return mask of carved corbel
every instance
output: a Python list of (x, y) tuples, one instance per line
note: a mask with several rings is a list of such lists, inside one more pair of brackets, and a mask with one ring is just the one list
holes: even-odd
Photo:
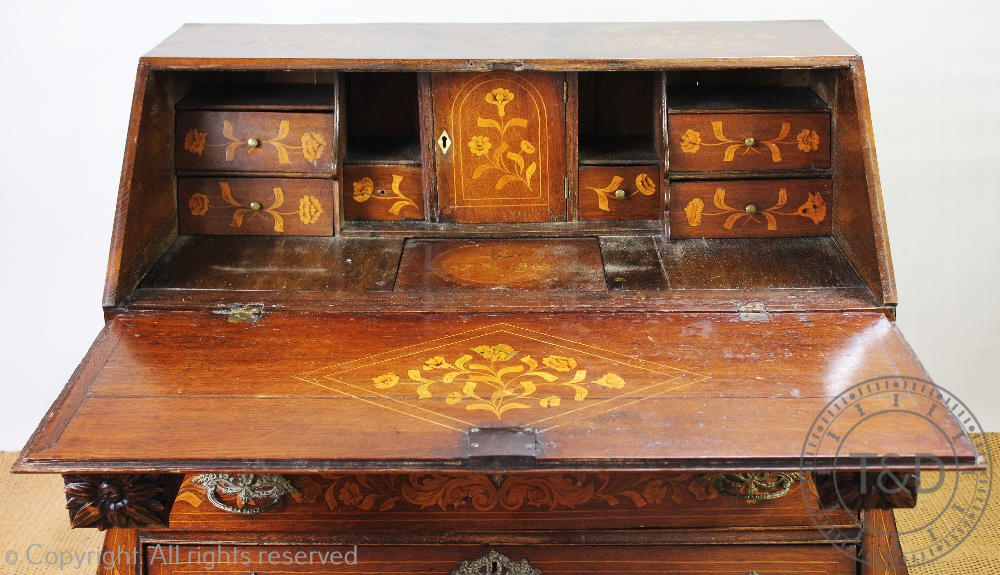
[(181, 483), (182, 476), (155, 474), (90, 474), (84, 475), (64, 475), (65, 491), (72, 528), (95, 527), (101, 531), (111, 528), (129, 528), (155, 526), (167, 526), (170, 509)]

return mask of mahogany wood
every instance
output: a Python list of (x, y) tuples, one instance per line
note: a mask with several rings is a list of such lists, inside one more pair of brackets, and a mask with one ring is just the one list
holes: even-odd
[[(551, 572), (857, 573), (858, 562), (828, 545), (791, 498), (753, 503), (710, 492), (703, 472), (797, 471), (805, 431), (830, 398), (865, 377), (926, 374), (894, 325), (896, 298), (861, 58), (821, 22), (731, 23), (186, 26), (140, 60), (103, 301), (109, 322), (15, 465), (18, 471), (59, 472), (70, 477), (74, 524), (111, 527), (105, 548), (149, 553), (157, 541), (206, 550), (226, 541), (293, 551), (357, 543), (380, 560), (370, 572), (451, 572), (464, 560), (498, 547)], [(957, 438), (957, 467), (976, 467), (976, 450), (943, 410), (922, 428), (879, 423), (850, 438), (841, 452), (902, 454), (897, 473), (925, 454), (952, 455), (944, 434)], [(288, 473), (298, 489), (276, 508), (253, 518), (222, 511), (199, 495), (194, 473)], [(871, 462), (846, 460), (837, 465), (843, 544), (864, 554), (899, 550), (895, 535), (860, 531), (856, 509), (910, 505), (912, 499), (868, 497), (856, 468)], [(415, 476), (458, 488), (415, 499)], [(161, 522), (186, 474), (170, 527), (116, 528)], [(146, 574), (198, 570), (194, 565), (138, 565)], [(833, 468), (833, 451), (819, 454), (816, 472)], [(287, 572), (282, 566), (253, 564), (237, 571)], [(833, 500), (821, 475), (816, 498)]]
[[(525, 559), (541, 573), (567, 575), (581, 572), (603, 574), (664, 572), (730, 575), (753, 572), (799, 575), (856, 575), (855, 561), (829, 545), (797, 546), (766, 545), (756, 546), (602, 546), (580, 545), (558, 546), (520, 546), (513, 543), (494, 548), (516, 562)], [(383, 574), (416, 572), (445, 575), (456, 569), (465, 560), (471, 561), (488, 554), (494, 547), (485, 545), (454, 544), (442, 546), (358, 546), (356, 560), (368, 573)], [(237, 559), (232, 560), (237, 568), (263, 573), (282, 573), (289, 568), (283, 561), (295, 566), (296, 573), (330, 573), (330, 565), (310, 564), (309, 552), (328, 554), (333, 551), (345, 552), (354, 550), (350, 542), (340, 547), (322, 547), (277, 545), (240, 547), (235, 550)], [(156, 547), (147, 547), (145, 554), (149, 575), (171, 575), (191, 572), (192, 568), (204, 568), (204, 561), (222, 557), (217, 546), (181, 546), (177, 558), (168, 556), (162, 547), (160, 555), (156, 555)], [(305, 566), (296, 564), (296, 553), (300, 553), (299, 559)], [(222, 563), (218, 568), (231, 568)]]
[(333, 236), (334, 203), (332, 190), (334, 186), (330, 180), (306, 179), (281, 179), (230, 177), (218, 178), (200, 178), (184, 177), (177, 180), (178, 214), (179, 232), (183, 234)]
[(669, 138), (671, 169), (677, 171), (726, 171), (790, 169), (824, 169), (830, 167), (830, 116), (824, 113), (735, 113), (731, 112), (705, 113), (684, 113), (672, 113)]
[[(442, 218), (465, 223), (498, 222), (541, 222), (566, 220), (565, 167), (567, 78), (565, 74), (523, 72), (519, 73), (494, 72), (481, 74), (436, 74), (432, 76), (434, 107), (434, 133), (438, 145), (435, 156), (438, 186), (437, 195)], [(449, 139), (445, 148), (441, 146), (442, 138)]]
[(790, 180), (685, 181), (672, 183), (670, 214), (672, 235), (676, 238), (706, 237), (711, 238), (758, 238), (830, 235), (834, 209), (829, 180), (820, 179), (804, 180)]
[(424, 220), (424, 202), (422, 169), (418, 167), (398, 166), (365, 166), (345, 165), (344, 172), (345, 185), (343, 199), (345, 220), (393, 221), (413, 219)]
[[(579, 220), (622, 220), (635, 219), (658, 220), (663, 207), (662, 201), (663, 195), (659, 166), (654, 164), (649, 166), (581, 167), (579, 177), (580, 194), (579, 199)], [(623, 192), (617, 195), (618, 189)]]
[(332, 118), (329, 114), (283, 112), (179, 111), (177, 117), (175, 157), (178, 169), (196, 171), (242, 171), (332, 174), (334, 166), (332, 150), (336, 150)]
[(396, 291), (428, 290), (433, 291), (458, 290), (498, 291), (503, 290), (552, 290), (585, 292), (606, 290), (599, 242), (595, 239), (521, 239), (516, 240), (411, 240), (407, 242), (397, 276)]
[[(777, 498), (759, 501), (742, 500), (722, 494), (704, 473), (564, 473), (494, 474), (453, 472), (445, 473), (368, 473), (329, 475), (284, 475), (298, 490), (266, 514), (266, 525), (252, 518), (219, 509), (210, 503), (203, 487), (186, 478), (170, 516), (170, 529), (175, 532), (195, 532), (215, 529), (230, 532), (253, 532), (261, 530), (298, 534), (340, 531), (417, 530), (438, 534), (469, 531), (471, 526), (500, 533), (546, 530), (597, 530), (628, 529), (640, 524), (647, 528), (814, 528), (811, 517), (803, 503), (801, 489), (814, 490), (810, 481), (793, 483), (788, 493)], [(857, 513), (840, 510), (829, 512), (826, 521), (849, 532), (857, 522)], [(225, 497), (228, 504), (236, 505), (234, 496)]]
[[(681, 470), (780, 468), (798, 469), (804, 433), (827, 401), (854, 382), (891, 373), (927, 377), (894, 326), (883, 315), (871, 313), (772, 314), (770, 322), (744, 321), (734, 314), (549, 315), (380, 317), (265, 313), (257, 323), (234, 324), (215, 314), (153, 313), (118, 316), (107, 325), (107, 336), (89, 353), (84, 369), (23, 453), (18, 469), (41, 471), (127, 471), (153, 467), (166, 471), (239, 470), (252, 463), (254, 470), (387, 468), (477, 466), (467, 458), (465, 432), (476, 426), (530, 426), (539, 432), (533, 465), (587, 468), (671, 468)], [(943, 435), (917, 426), (849, 437), (844, 453), (899, 453), (903, 462), (922, 452), (952, 459), (952, 447), (942, 437), (962, 436), (954, 420), (941, 410)], [(536, 367), (547, 374), (530, 393), (518, 386), (512, 396), (480, 400), (449, 395), (463, 387), (442, 377), (479, 361), (495, 369)], [(965, 438), (957, 440), (958, 460), (975, 465), (975, 448)], [(768, 338), (768, 361), (760, 362), (759, 337)], [(581, 390), (559, 384), (582, 375)], [(851, 363), (851, 377), (841, 378), (840, 361)], [(817, 457), (832, 464), (833, 452)], [(406, 436), (405, 443), (384, 439)]]

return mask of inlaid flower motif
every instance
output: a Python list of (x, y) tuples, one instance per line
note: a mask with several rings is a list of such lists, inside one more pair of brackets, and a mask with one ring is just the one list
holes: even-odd
[(485, 101), (497, 107), (499, 116), (504, 118), (506, 105), (514, 100), (514, 94), (509, 90), (505, 88), (497, 88), (489, 92), (485, 97)]
[(487, 360), (498, 362), (506, 361), (514, 356), (516, 352), (511, 346), (504, 344), (498, 344), (493, 346), (481, 345), (474, 348), (472, 350)]
[(370, 198), (374, 190), (374, 181), (369, 177), (363, 177), (363, 178), (353, 183), (353, 199), (357, 202), (365, 202)]
[(603, 387), (613, 389), (622, 389), (626, 384), (623, 378), (613, 373), (607, 373), (593, 383), (595, 383)]
[(561, 405), (561, 398), (557, 396), (548, 396), (539, 400), (539, 405), (542, 407), (557, 407)]
[(303, 157), (308, 161), (312, 162), (318, 159), (322, 154), (326, 144), (325, 140), (322, 135), (316, 132), (304, 132), (301, 138), (301, 144)]
[(808, 218), (814, 222), (814, 224), (818, 224), (824, 220), (826, 216), (826, 206), (822, 196), (818, 193), (809, 193), (806, 202), (799, 207), (795, 214), (801, 216)]
[(655, 480), (646, 484), (644, 489), (642, 495), (648, 504), (661, 504), (668, 494), (669, 487), (663, 484), (662, 480)]
[(209, 208), (210, 201), (207, 195), (200, 193), (195, 193), (190, 198), (188, 204), (190, 211), (193, 216), (202, 216), (206, 214)]
[(641, 173), (636, 177), (635, 182), (636, 187), (639, 193), (648, 196), (654, 194), (656, 190), (656, 185), (650, 176), (645, 173)]
[(200, 131), (196, 128), (192, 128), (185, 134), (184, 145), (184, 149), (187, 151), (197, 155), (201, 155), (205, 147), (207, 138), (207, 132)]
[(522, 139), (520, 145), (521, 151), (527, 154), (531, 154), (535, 153), (536, 149), (529, 141)]
[(410, 385), (417, 400), (443, 399), (447, 405), (460, 406), (469, 411), (488, 411), (500, 421), (509, 410), (559, 407), (563, 401), (583, 402), (589, 396), (592, 384), (612, 389), (623, 389), (627, 384), (621, 376), (609, 372), (595, 380), (588, 380), (587, 369), (580, 369), (576, 358), (552, 354), (539, 360), (528, 354), (523, 354), (506, 343), (476, 345), (470, 348), (471, 353), (464, 353), (449, 361), (446, 356), (433, 356), (407, 370), (405, 379), (389, 372), (373, 379), (376, 390), (398, 386), (406, 390)]
[(684, 209), (687, 220), (690, 226), (695, 227), (699, 226), (702, 220), (702, 214), (705, 206), (703, 201), (699, 198), (693, 198), (686, 206)]
[(340, 491), (339, 498), (344, 504), (351, 506), (355, 506), (361, 503), (363, 499), (360, 488), (357, 484), (353, 482), (345, 483)]
[(567, 372), (577, 367), (577, 363), (575, 359), (569, 357), (553, 355), (542, 359), (542, 363), (546, 366), (558, 372)]
[(478, 136), (473, 136), (468, 145), (472, 154), (476, 156), (484, 156), (488, 153), (492, 146), (489, 136), (476, 135)]
[(387, 373), (373, 378), (373, 381), (377, 389), (388, 389), (393, 387), (400, 382), (399, 376), (393, 373)]
[(817, 151), (819, 146), (820, 140), (819, 136), (815, 131), (808, 129), (803, 129), (796, 137), (798, 149), (804, 152)]
[(702, 141), (700, 133), (691, 129), (687, 129), (682, 135), (681, 140), (681, 150), (685, 153), (696, 153), (700, 148)]
[(450, 365), (443, 356), (435, 356), (425, 361), (423, 369), (427, 371), (440, 368), (451, 367)]
[(303, 195), (299, 202), (299, 208), (298, 212), (299, 218), (302, 223), (307, 225), (315, 223), (323, 212), (319, 199), (313, 196), (307, 195)]

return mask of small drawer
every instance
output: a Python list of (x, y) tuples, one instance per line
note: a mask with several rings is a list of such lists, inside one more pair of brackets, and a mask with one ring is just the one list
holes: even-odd
[(659, 219), (662, 199), (662, 190), (659, 167), (655, 165), (648, 166), (606, 167), (581, 167), (579, 171), (579, 220), (652, 220)]
[(344, 195), (343, 200), (345, 220), (364, 221), (388, 221), (424, 219), (424, 201), (422, 191), (422, 170), (418, 167), (390, 166), (344, 166)]
[(177, 169), (196, 171), (231, 171), (329, 174), (333, 171), (334, 144), (333, 115), (316, 113), (252, 112), (214, 111), (179, 111), (176, 118), (176, 146), (175, 161)]
[(745, 238), (822, 236), (831, 234), (832, 207), (829, 179), (789, 179), (785, 180), (737, 180), (672, 182), (670, 197), (670, 224), (671, 236), (677, 238)]
[(830, 165), (830, 115), (826, 113), (678, 113), (668, 116), (670, 172), (756, 171), (806, 169), (828, 169)]
[(200, 573), (312, 574), (362, 571), (370, 575), (418, 573), (428, 575), (541, 572), (547, 575), (570, 575), (585, 573), (598, 575), (651, 574), (695, 575), (707, 573), (721, 575), (856, 575), (857, 563), (832, 545), (635, 545), (540, 545), (526, 546), (453, 544), (433, 545), (312, 545), (208, 544), (199, 545), (145, 545), (146, 572), (150, 575), (174, 575)]
[(210, 178), (178, 177), (178, 225), (180, 234), (257, 235), (333, 236), (333, 191), (336, 185), (332, 180), (312, 179), (244, 178)]

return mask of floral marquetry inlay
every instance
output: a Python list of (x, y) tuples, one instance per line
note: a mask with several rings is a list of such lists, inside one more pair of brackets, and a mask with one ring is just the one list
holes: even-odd
[(373, 377), (374, 386), (379, 389), (387, 389), (398, 386), (409, 386), (418, 398), (427, 399), (444, 394), (447, 405), (463, 406), (467, 410), (481, 410), (494, 414), (499, 421), (508, 410), (559, 407), (564, 400), (582, 402), (589, 396), (591, 384), (615, 390), (626, 388), (626, 382), (617, 374), (608, 372), (596, 377), (588, 377), (588, 371), (580, 366), (575, 358), (558, 355), (549, 355), (538, 360), (526, 354), (518, 358), (520, 352), (504, 342), (492, 345), (483, 344), (470, 348), (470, 352), (450, 360), (443, 356), (434, 356), (427, 359), (421, 367), (407, 370), (405, 379), (392, 372)]
[(800, 151), (806, 153), (818, 151), (820, 146), (820, 136), (815, 130), (807, 128), (798, 132), (794, 139), (789, 139), (792, 123), (782, 120), (776, 136), (766, 139), (746, 138), (742, 140), (733, 139), (725, 135), (723, 121), (712, 121), (711, 125), (715, 141), (705, 141), (700, 132), (692, 129), (684, 130), (680, 140), (680, 147), (682, 152), (686, 154), (696, 154), (704, 147), (713, 147), (724, 146), (723, 157), (723, 162), (732, 162), (740, 156), (752, 153), (758, 154), (762, 153), (760, 146), (767, 148), (773, 163), (778, 163), (782, 162), (781, 146), (789, 146), (794, 145)]
[(300, 379), (341, 394), (434, 424), (462, 431), (472, 426), (501, 421), (510, 425), (533, 425), (543, 430), (561, 425), (563, 416), (572, 413), (574, 419), (616, 410), (703, 379), (700, 375), (581, 343), (505, 324), (498, 324), (385, 351), (379, 355), (299, 375)]
[(765, 209), (759, 209), (752, 204), (742, 209), (738, 209), (728, 204), (726, 198), (726, 189), (717, 187), (712, 199), (713, 206), (720, 211), (705, 212), (705, 201), (697, 197), (690, 200), (684, 208), (687, 223), (694, 228), (701, 225), (704, 217), (726, 216), (722, 227), (731, 231), (739, 222), (766, 225), (767, 230), (774, 231), (778, 230), (778, 216), (802, 217), (810, 220), (817, 225), (826, 218), (826, 203), (818, 192), (810, 192), (805, 202), (793, 211), (782, 211), (788, 200), (787, 189), (783, 187), (778, 190), (777, 199), (773, 205)]
[(281, 187), (272, 188), (273, 199), (267, 207), (256, 201), (243, 202), (235, 199), (228, 181), (218, 182), (222, 204), (216, 206), (208, 195), (200, 192), (192, 194), (188, 201), (188, 209), (191, 215), (196, 217), (205, 216), (210, 209), (223, 209), (232, 210), (231, 227), (242, 228), (246, 222), (255, 218), (264, 218), (270, 221), (274, 232), (281, 233), (285, 231), (285, 216), (296, 216), (303, 225), (312, 225), (318, 221), (324, 210), (321, 202), (317, 197), (306, 194), (299, 199), (297, 209), (288, 211), (280, 211), (285, 202), (285, 193)]
[(469, 141), (468, 146), (472, 155), (482, 159), (482, 163), (477, 166), (472, 173), (472, 179), (477, 180), (491, 173), (496, 173), (495, 190), (503, 190), (509, 183), (520, 182), (530, 190), (532, 189), (532, 179), (537, 169), (537, 162), (533, 157), (537, 149), (530, 141), (517, 135), (515, 128), (525, 129), (529, 127), (529, 119), (521, 117), (505, 118), (507, 105), (515, 99), (514, 93), (506, 88), (496, 88), (486, 94), (484, 101), (494, 106), (496, 118), (477, 116), (476, 126), (487, 133), (473, 135)]
[[(562, 509), (670, 508), (718, 499), (719, 492), (711, 476), (688, 473), (555, 473), (533, 474), (431, 473), (386, 473), (329, 474), (288, 477), (289, 498), (297, 504), (320, 504), (332, 513), (436, 511), (441, 512), (472, 510), (479, 512), (503, 512), (537, 510), (554, 511)], [(199, 478), (182, 486), (178, 500), (200, 509), (208, 499), (206, 491), (198, 488)]]
[(274, 137), (264, 140), (256, 140), (250, 137), (245, 138), (238, 136), (232, 122), (228, 120), (223, 120), (221, 133), (226, 142), (208, 143), (208, 133), (197, 128), (190, 128), (185, 134), (183, 146), (186, 152), (201, 156), (207, 147), (225, 147), (225, 162), (232, 162), (240, 149), (245, 148), (247, 153), (259, 152), (264, 145), (271, 147), (275, 153), (279, 164), (290, 164), (289, 152), (298, 151), (308, 162), (314, 162), (322, 156), (327, 144), (325, 139), (319, 132), (307, 131), (302, 133), (298, 147), (285, 141), (290, 131), (290, 124), (288, 120), (280, 120)]
[(589, 186), (586, 188), (596, 193), (598, 201), (598, 206), (600, 210), (610, 212), (610, 205), (609, 203), (612, 199), (623, 200), (638, 194), (645, 196), (652, 196), (656, 191), (656, 184), (653, 178), (647, 173), (640, 173), (635, 177), (634, 184), (634, 190), (626, 191), (621, 187), (625, 179), (618, 175), (614, 175), (608, 184), (601, 188)]
[(419, 206), (412, 200), (403, 194), (400, 187), (404, 179), (402, 175), (392, 174), (391, 190), (375, 189), (375, 183), (371, 177), (365, 176), (353, 182), (353, 192), (352, 197), (355, 202), (362, 203), (372, 200), (384, 200), (391, 201), (392, 205), (388, 207), (388, 212), (393, 215), (399, 216), (402, 210), (408, 208), (419, 210)]

